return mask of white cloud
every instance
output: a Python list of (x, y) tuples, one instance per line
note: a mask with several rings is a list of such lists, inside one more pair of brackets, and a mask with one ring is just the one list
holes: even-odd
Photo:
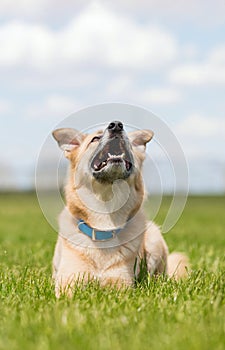
[(113, 99), (117, 99), (121, 100), (122, 97), (131, 103), (143, 104), (147, 106), (154, 105), (165, 105), (173, 103), (177, 103), (181, 101), (183, 97), (180, 91), (171, 87), (154, 87), (156, 86), (148, 87), (143, 87), (137, 88), (137, 84), (135, 84), (135, 80), (131, 76), (124, 75), (118, 76), (113, 79), (108, 85), (105, 90), (105, 96), (109, 97)]
[(180, 91), (176, 89), (168, 87), (165, 88), (161, 87), (159, 88), (155, 88), (145, 89), (139, 93), (139, 98), (142, 103), (147, 104), (160, 104), (158, 105), (166, 104), (179, 103), (182, 99), (182, 95)]
[(0, 8), (1, 14), (5, 16), (9, 15), (13, 16), (14, 15), (18, 15), (23, 14), (25, 15), (34, 13), (38, 11), (43, 10), (45, 2), (47, 3), (49, 1), (41, 0), (19, 0), (15, 2), (14, 0), (1, 0), (0, 4)]
[(177, 84), (190, 86), (209, 85), (216, 85), (225, 84), (225, 45), (213, 49), (208, 55), (208, 59), (202, 62), (184, 64), (177, 67), (173, 69), (169, 74), (169, 78), (171, 82)]
[(114, 78), (108, 83), (107, 90), (107, 94), (113, 97), (117, 97), (125, 94), (125, 96), (130, 89), (132, 85), (133, 87), (134, 82), (131, 76), (125, 75), (119, 75)]
[(5, 24), (0, 27), (0, 49), (1, 53), (0, 58), (0, 66), (5, 67), (11, 67), (15, 66), (19, 67), (24, 66), (32, 66), (38, 68), (48, 65), (50, 65), (54, 57), (55, 47), (54, 33), (40, 25), (34, 25), (17, 22), (12, 22)]
[(60, 119), (64, 118), (70, 114), (81, 108), (81, 104), (76, 101), (73, 99), (66, 96), (60, 95), (49, 95), (45, 100), (38, 104), (36, 103), (30, 104), (27, 109), (25, 113), (27, 119), (38, 119), (40, 120), (52, 118), (56, 121), (60, 118)]
[(169, 75), (170, 82), (182, 85), (193, 86), (208, 85), (212, 85), (210, 84), (216, 85), (225, 84), (225, 66), (217, 66), (213, 64), (207, 63), (197, 63), (195, 64), (189, 64), (183, 65), (172, 70)]
[(224, 64), (225, 64), (225, 44), (224, 44), (222, 45), (221, 45), (213, 49), (209, 56), (209, 61), (213, 63)]
[[(182, 23), (184, 21), (191, 21), (199, 25), (217, 25), (224, 21), (225, 4), (223, 0), (216, 0), (212, 1), (198, 0), (199, 1), (191, 0), (187, 1), (175, 0), (171, 1), (163, 0), (143, 0), (140, 6), (140, 2), (136, 0), (126, 0), (122, 2), (122, 8), (128, 11), (137, 12), (145, 12), (149, 17), (149, 14), (154, 13), (157, 18), (159, 17), (163, 18), (168, 21), (168, 19), (177, 21)], [(117, 1), (115, 3), (115, 7), (121, 7), (121, 2)]]
[(183, 47), (182, 52), (182, 56), (185, 60), (186, 59), (192, 60), (198, 58), (199, 53), (199, 49), (196, 44), (189, 42), (190, 43), (186, 43)]
[[(11, 18), (15, 18), (15, 17), (19, 18), (36, 19), (47, 19), (51, 18), (53, 21), (57, 19), (58, 20), (62, 19), (62, 14), (65, 14), (70, 17), (73, 12), (82, 7), (82, 5), (86, 4), (90, 2), (89, 0), (75, 0), (77, 1), (69, 0), (65, 1), (61, 0), (20, 0), (16, 1), (12, 0), (1, 0), (0, 5), (0, 10), (1, 16)], [(52, 16), (52, 11), (54, 11), (54, 16)]]
[(220, 118), (216, 117), (208, 116), (197, 113), (193, 113), (185, 118), (179, 122), (174, 126), (173, 130), (175, 134), (178, 138), (181, 143), (185, 153), (189, 160), (198, 158), (207, 162), (211, 160), (220, 161), (224, 162), (225, 158), (225, 119)]
[(215, 118), (209, 117), (207, 117), (197, 113), (194, 113), (184, 119), (176, 125), (176, 132), (181, 135), (202, 137), (206, 138), (211, 137), (215, 138), (224, 135), (225, 138), (225, 120), (220, 118), (214, 117)]
[(90, 68), (94, 66), (113, 68), (142, 70), (143, 69), (155, 69), (175, 60), (178, 51), (176, 41), (171, 34), (164, 30), (157, 27), (144, 24), (126, 16), (117, 14), (100, 5), (95, 4), (88, 7), (75, 16), (71, 23), (58, 30), (53, 30), (45, 26), (25, 23), (16, 21), (6, 23), (0, 27), (0, 67), (31, 67), (37, 70), (44, 70), (67, 69), (78, 65), (83, 67), (86, 65)]
[(199, 25), (217, 25), (223, 21), (224, 21), (224, 17), (225, 5), (224, 0), (214, 0), (213, 2), (209, 0), (197, 0), (199, 1), (191, 0), (175, 0), (171, 1), (163, 0), (142, 0), (141, 2), (136, 0), (126, 0), (122, 1), (114, 1), (113, 6), (119, 11), (122, 9), (132, 13), (142, 13), (142, 15), (147, 14), (145, 15), (149, 17), (153, 12), (155, 16), (165, 20), (176, 20), (176, 22), (191, 21)]
[(5, 116), (4, 115), (9, 113), (12, 109), (12, 107), (8, 100), (2, 99), (0, 99), (0, 115), (1, 115)]
[[(2, 16), (6, 16), (9, 18), (23, 18), (43, 20), (47, 20), (53, 22), (62, 23), (63, 21), (71, 19), (74, 13), (81, 9), (86, 5), (96, 3), (112, 8), (118, 13), (127, 13), (134, 16), (139, 15), (143, 17), (160, 19), (163, 21), (167, 20), (179, 22), (190, 21), (197, 24), (212, 25), (219, 25), (224, 19), (224, 15), (225, 5), (224, 0), (216, 0), (212, 1), (208, 0), (191, 0), (187, 1), (177, 0), (170, 1), (162, 0), (142, 0), (141, 3), (137, 0), (125, 0), (121, 1), (117, 0), (100, 0), (96, 1), (90, 0), (67, 0), (66, 2), (62, 0), (1, 0), (0, 5), (0, 12)], [(52, 16), (52, 11), (54, 11), (54, 16)]]

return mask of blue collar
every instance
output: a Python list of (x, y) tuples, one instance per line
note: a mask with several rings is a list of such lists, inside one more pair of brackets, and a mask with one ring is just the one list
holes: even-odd
[(89, 237), (94, 241), (106, 241), (111, 239), (115, 237), (121, 230), (121, 228), (109, 231), (97, 231), (96, 229), (92, 228), (85, 223), (81, 218), (79, 221), (78, 219), (78, 227), (80, 231)]

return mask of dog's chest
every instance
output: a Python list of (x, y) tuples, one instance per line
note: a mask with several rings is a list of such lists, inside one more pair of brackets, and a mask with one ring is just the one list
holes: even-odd
[(95, 252), (94, 253), (92, 249), (88, 252), (90, 268), (92, 272), (92, 277), (102, 282), (112, 280), (112, 282), (117, 279), (121, 279), (126, 280), (127, 283), (132, 283), (134, 274), (134, 266), (136, 257), (136, 253), (126, 247), (121, 247), (110, 249), (105, 249), (105, 251)]

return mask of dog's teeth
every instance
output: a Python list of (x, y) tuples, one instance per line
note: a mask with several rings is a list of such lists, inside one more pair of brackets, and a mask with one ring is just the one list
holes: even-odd
[(125, 153), (120, 154), (116, 155), (117, 154), (113, 155), (110, 153), (108, 153), (108, 157), (111, 158), (116, 158), (121, 157), (123, 159), (125, 155)]
[(94, 165), (94, 168), (97, 169), (98, 169), (98, 167), (95, 163)]

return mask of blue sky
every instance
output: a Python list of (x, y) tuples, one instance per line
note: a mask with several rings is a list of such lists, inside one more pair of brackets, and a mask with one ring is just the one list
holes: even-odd
[(88, 105), (110, 102), (122, 102), (145, 107), (166, 121), (181, 143), (189, 164), (190, 174), (190, 189), (195, 192), (218, 192), (225, 191), (225, 1), (177, 1), (169, 2), (164, 0), (134, 1), (86, 1), (20, 0), (16, 2), (11, 0), (0, 2), (0, 73), (1, 77), (0, 96), (0, 116), (3, 131), (0, 140), (0, 186), (28, 187), (32, 185), (35, 161), (42, 143), (51, 130), (68, 115)]

